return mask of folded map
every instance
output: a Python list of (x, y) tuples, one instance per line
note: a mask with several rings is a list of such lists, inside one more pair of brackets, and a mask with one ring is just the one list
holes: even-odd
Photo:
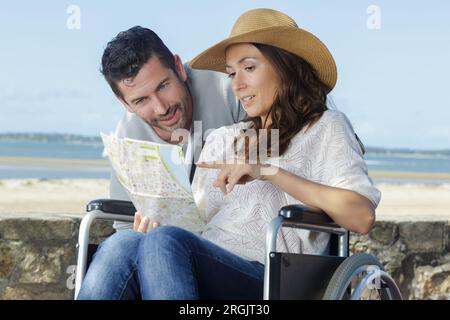
[(184, 160), (183, 151), (179, 145), (163, 144), (126, 138), (120, 138), (100, 133), (112, 166), (120, 183), (123, 185), (135, 207), (143, 216), (147, 216), (152, 222), (157, 221), (162, 225), (174, 225), (197, 233), (201, 232), (204, 224), (201, 218), (200, 212), (195, 203), (190, 184), (187, 166)]

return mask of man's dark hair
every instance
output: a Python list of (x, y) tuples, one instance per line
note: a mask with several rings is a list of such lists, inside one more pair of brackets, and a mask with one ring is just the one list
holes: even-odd
[(177, 74), (174, 56), (154, 31), (139, 26), (135, 26), (126, 31), (121, 32), (107, 44), (102, 57), (102, 67), (101, 72), (115, 94), (123, 99), (123, 97), (118, 87), (117, 82), (124, 79), (135, 77), (141, 68), (151, 57), (156, 56), (164, 66), (171, 69)]

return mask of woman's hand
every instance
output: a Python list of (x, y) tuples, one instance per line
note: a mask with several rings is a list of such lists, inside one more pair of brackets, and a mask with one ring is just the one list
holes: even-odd
[[(148, 227), (150, 224), (150, 219), (147, 217), (142, 218), (141, 214), (138, 212), (136, 212), (134, 217), (133, 230), (137, 232), (142, 232), (144, 233), (148, 231)], [(158, 222), (154, 222), (153, 221), (152, 226), (153, 229), (158, 227), (159, 225), (159, 223)]]
[(202, 163), (197, 163), (196, 166), (201, 168), (214, 169), (219, 169), (220, 171), (217, 179), (213, 182), (213, 186), (219, 188), (225, 194), (230, 193), (233, 189), (236, 184), (244, 184), (248, 182), (256, 179), (261, 180), (265, 179), (262, 173), (263, 170), (269, 167), (269, 165), (255, 164), (250, 164), (242, 162), (236, 162), (231, 164), (225, 163), (220, 163), (210, 162), (206, 163), (204, 162)]

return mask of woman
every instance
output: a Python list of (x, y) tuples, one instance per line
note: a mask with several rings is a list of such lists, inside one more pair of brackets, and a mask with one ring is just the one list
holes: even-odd
[[(375, 218), (375, 209), (380, 199), (380, 192), (372, 186), (361, 151), (350, 124), (342, 113), (327, 110), (326, 96), (336, 83), (336, 69), (333, 59), (322, 42), (309, 33), (298, 28), (293, 20), (281, 12), (267, 9), (256, 9), (245, 13), (238, 19), (229, 38), (207, 50), (192, 60), (191, 67), (227, 72), (232, 80), (233, 90), (248, 113), (250, 121), (218, 129), (207, 138), (193, 182), (193, 190), (199, 205), (205, 212), (206, 228), (201, 237), (175, 227), (160, 227), (148, 233), (141, 242), (138, 259), (142, 298), (173, 299), (221, 298), (236, 299), (257, 299), (262, 297), (263, 287), (265, 231), (268, 224), (282, 206), (293, 203), (303, 203), (323, 210), (337, 223), (351, 231), (366, 233), (372, 228)], [(321, 254), (327, 251), (328, 235), (305, 231), (289, 230), (280, 234), (279, 249), (284, 251)], [(258, 134), (260, 129), (268, 129), (271, 147), (267, 147), (257, 139), (245, 144), (247, 129), (253, 130)], [(270, 157), (263, 159), (261, 152), (251, 161), (255, 150), (267, 150)], [(240, 144), (244, 149), (235, 148)]]

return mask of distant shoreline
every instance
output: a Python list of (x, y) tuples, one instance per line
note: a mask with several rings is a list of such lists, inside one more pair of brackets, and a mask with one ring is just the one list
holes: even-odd
[[(51, 143), (60, 142), (58, 143), (77, 144), (91, 144), (103, 146), (101, 138), (99, 134), (95, 135), (88, 135), (64, 133), (53, 133), (31, 132), (0, 132), (0, 142), (30, 142)], [(419, 148), (420, 149), (401, 147), (387, 147), (365, 146), (366, 154), (386, 156), (385, 155), (393, 156), (397, 155), (404, 156), (430, 155), (434, 156), (437, 155), (445, 157), (445, 158), (450, 157), (450, 149), (446, 148), (425, 149)]]
[(109, 161), (106, 159), (100, 159), (96, 160), (90, 159), (81, 159), (59, 158), (30, 157), (16, 157), (0, 156), (0, 165), (15, 166), (30, 166), (51, 167), (55, 166), (59, 167), (76, 166), (84, 166), (88, 167), (97, 166), (109, 166)]
[[(30, 157), (18, 157), (0, 156), (0, 165), (6, 166), (37, 167), (69, 167), (73, 166), (82, 167), (109, 167), (109, 161), (106, 159), (80, 159), (58, 158)], [(369, 176), (378, 179), (403, 179), (426, 180), (450, 180), (450, 172), (445, 172), (440, 173), (432, 172), (414, 172), (392, 171), (387, 171), (369, 170)]]
[(450, 173), (423, 172), (419, 172), (385, 171), (375, 171), (369, 170), (369, 176), (373, 178), (380, 178), (378, 179), (386, 178), (401, 179), (434, 180), (450, 180)]

